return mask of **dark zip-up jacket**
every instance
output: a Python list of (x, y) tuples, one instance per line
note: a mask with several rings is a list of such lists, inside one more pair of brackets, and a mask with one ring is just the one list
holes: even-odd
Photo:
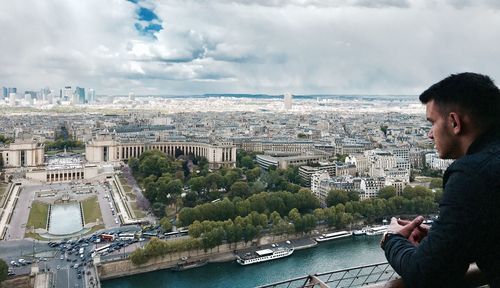
[(475, 141), (469, 148), (466, 155), (453, 162), (446, 171), (443, 177), (444, 192), (439, 207), (439, 219), (434, 222), (428, 234), (417, 247), (402, 236), (398, 235), (390, 237), (384, 244), (385, 255), (391, 265), (402, 278), (407, 287), (464, 287), (464, 276), (470, 263), (476, 262), (480, 270), (486, 277), (490, 287), (500, 287), (500, 129), (493, 132), (486, 133)]

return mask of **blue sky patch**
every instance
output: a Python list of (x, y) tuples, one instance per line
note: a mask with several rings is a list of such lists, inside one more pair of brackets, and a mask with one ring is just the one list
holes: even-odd
[(162, 21), (156, 14), (153, 10), (155, 10), (140, 6), (140, 0), (126, 0), (137, 5), (136, 14), (137, 12), (137, 21), (134, 26), (140, 35), (153, 38), (157, 40), (156, 33), (163, 29), (162, 25)]

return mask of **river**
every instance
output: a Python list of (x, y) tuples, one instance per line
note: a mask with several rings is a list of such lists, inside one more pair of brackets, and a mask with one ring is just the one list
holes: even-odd
[(157, 271), (102, 282), (102, 288), (168, 288), (207, 287), (238, 287), (245, 288), (267, 284), (305, 275), (382, 262), (386, 261), (383, 252), (379, 246), (380, 236), (364, 236), (331, 241), (319, 244), (313, 248), (296, 251), (290, 256), (282, 259), (246, 266), (241, 266), (234, 261), (225, 263), (212, 263), (199, 268), (178, 272), (167, 270)]

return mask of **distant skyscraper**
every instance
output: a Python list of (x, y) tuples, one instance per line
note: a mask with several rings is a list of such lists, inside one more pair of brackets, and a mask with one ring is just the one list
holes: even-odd
[(63, 101), (72, 101), (73, 99), (73, 92), (71, 88), (71, 86), (66, 86), (63, 91), (62, 98)]
[(95, 101), (95, 90), (91, 88), (91, 89), (88, 90), (87, 95), (87, 99), (88, 103), (94, 103)]
[(8, 87), (8, 92), (10, 96), (10, 92), (11, 93), (17, 94), (17, 88), (13, 87), (9, 88)]
[(133, 92), (129, 92), (129, 100), (134, 101), (135, 101), (135, 93)]
[(75, 90), (74, 95), (75, 93), (75, 100), (77, 100), (73, 102), (76, 104), (84, 104), (86, 102), (85, 95), (85, 89), (80, 87), (76, 87)]
[(287, 93), (284, 94), (284, 106), (286, 110), (290, 110), (292, 107), (292, 94), (287, 92)]
[(16, 93), (9, 93), (9, 105), (11, 106), (15, 106), (16, 104)]
[(8, 89), (7, 87), (3, 87), (2, 90), (2, 98), (8, 98), (9, 94)]

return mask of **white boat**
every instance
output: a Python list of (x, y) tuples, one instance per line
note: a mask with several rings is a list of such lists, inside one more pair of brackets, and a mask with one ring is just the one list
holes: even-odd
[(246, 265), (273, 260), (289, 256), (294, 252), (294, 247), (273, 247), (269, 249), (258, 250), (253, 253), (248, 253), (242, 256), (237, 255), (237, 262), (241, 265)]
[(389, 226), (388, 225), (384, 225), (382, 226), (377, 226), (369, 228), (366, 232), (366, 235), (370, 236), (377, 235), (381, 235), (386, 232)]
[(367, 229), (368, 228), (364, 228), (359, 230), (354, 230), (353, 233), (354, 236), (359, 236), (366, 235)]
[(341, 231), (337, 232), (325, 234), (323, 234), (315, 239), (317, 240), (315, 241), (321, 242), (326, 241), (343, 238), (347, 237), (352, 236), (352, 232), (344, 231)]

